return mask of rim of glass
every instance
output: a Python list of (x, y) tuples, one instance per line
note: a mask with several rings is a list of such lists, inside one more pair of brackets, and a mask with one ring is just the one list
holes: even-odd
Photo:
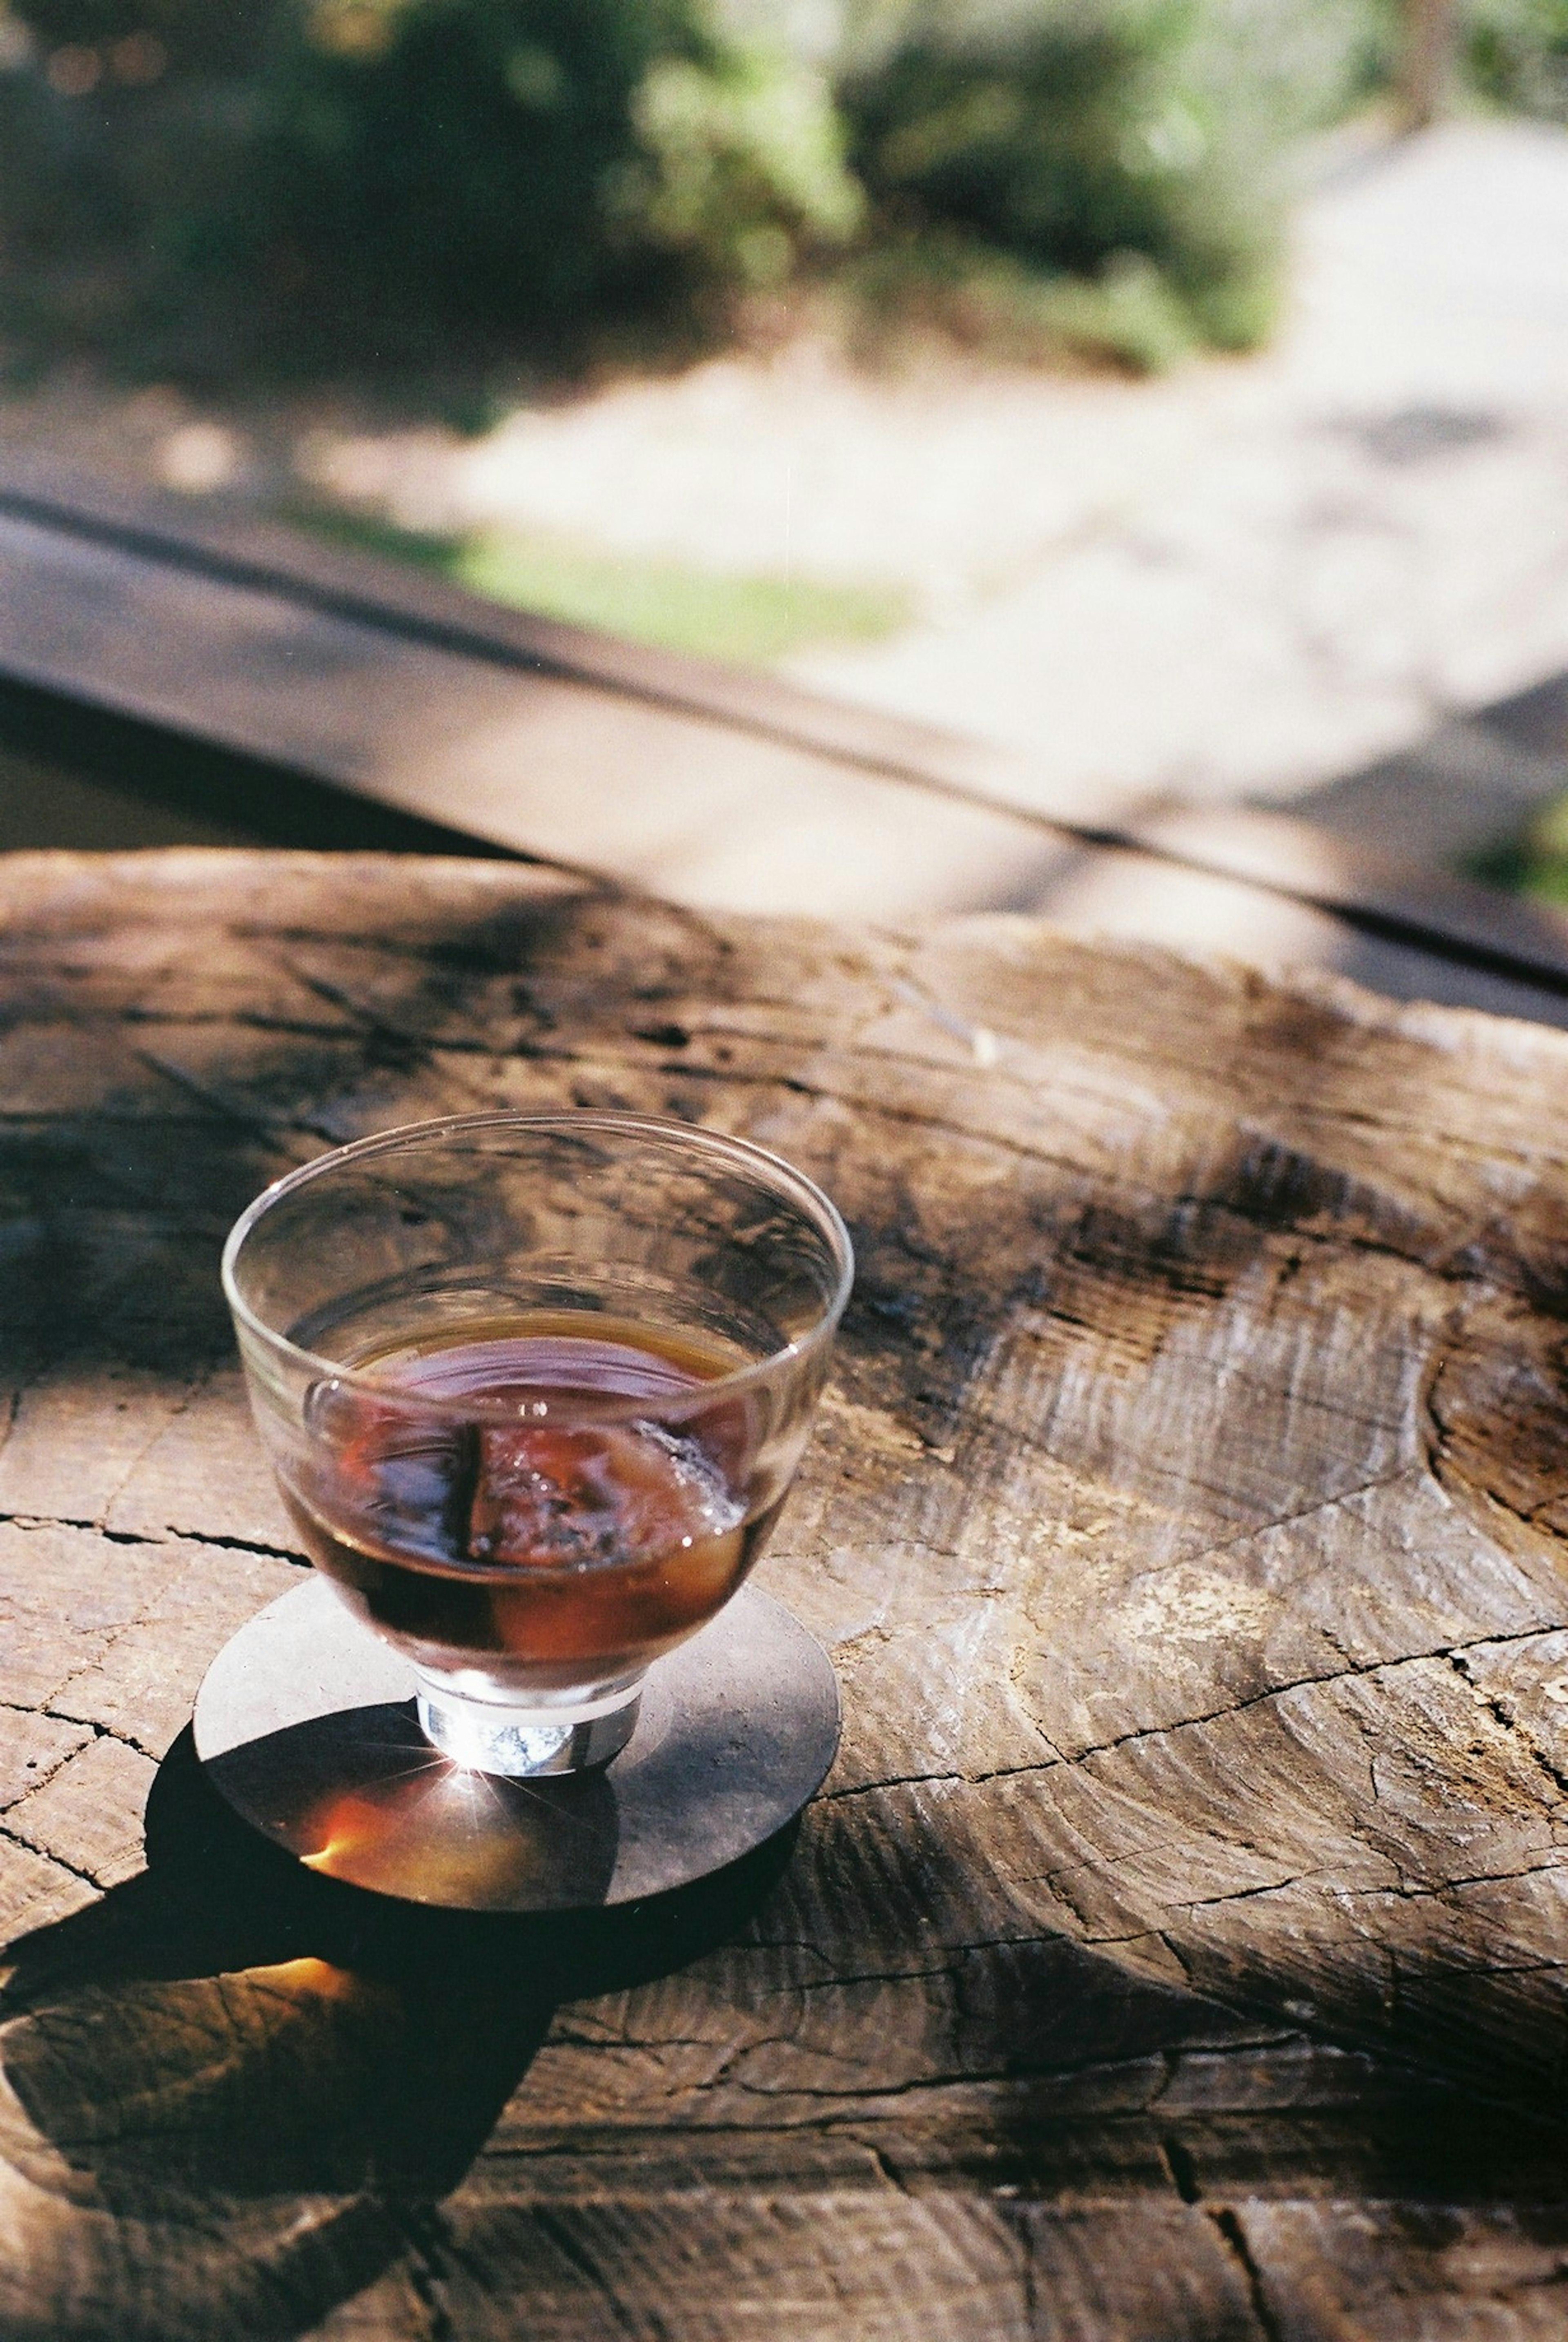
[(699, 1411), (767, 1379), (784, 1365), (807, 1360), (832, 1338), (852, 1289), (854, 1269), (853, 1245), (844, 1220), (828, 1196), (786, 1159), (752, 1142), (665, 1116), (587, 1109), (556, 1114), (499, 1112), (438, 1117), (396, 1126), (327, 1151), (268, 1185), (241, 1214), (225, 1242), (220, 1272), (225, 1296), (235, 1319), (274, 1352), (309, 1374), (432, 1414), (472, 1422), (476, 1416), (515, 1420), (515, 1406), (482, 1397), (445, 1398), (418, 1392), (297, 1344), (272, 1326), (251, 1306), (237, 1287), (236, 1266), (248, 1236), (274, 1206), (309, 1183), (345, 1165), (406, 1149), (420, 1142), (495, 1130), (606, 1134), (670, 1143), (726, 1159), (792, 1201), (825, 1237), (838, 1270), (834, 1291), (809, 1333), (744, 1366), (652, 1403), (585, 1391), (570, 1396), (596, 1421), (656, 1413), (662, 1418)]

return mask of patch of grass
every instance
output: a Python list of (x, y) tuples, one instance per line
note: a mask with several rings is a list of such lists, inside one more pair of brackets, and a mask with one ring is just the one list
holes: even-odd
[(623, 556), (551, 537), (495, 534), (474, 536), (455, 548), (447, 574), (470, 589), (504, 604), (624, 635), (646, 643), (740, 661), (765, 664), (810, 643), (880, 640), (908, 624), (914, 614), (911, 596), (892, 584), (844, 584), (772, 575), (729, 575), (669, 560)]
[(1491, 848), (1473, 858), (1466, 874), (1515, 894), (1561, 906), (1568, 906), (1568, 797), (1566, 794), (1541, 810), (1522, 835)]
[(623, 636), (652, 646), (743, 663), (768, 664), (810, 645), (881, 640), (908, 626), (917, 613), (910, 592), (893, 582), (841, 583), (774, 575), (730, 575), (666, 558), (622, 555), (549, 533), (481, 532), (453, 535), (410, 530), (363, 515), (313, 507), (290, 512), (288, 518), (333, 541), (425, 567), (498, 604)]

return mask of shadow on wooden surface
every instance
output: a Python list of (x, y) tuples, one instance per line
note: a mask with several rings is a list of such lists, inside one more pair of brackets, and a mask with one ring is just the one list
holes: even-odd
[[(479, 2061), (524, 2067), (511, 2053), (563, 1997), (625, 1990), (677, 1968), (735, 1933), (784, 1872), (798, 1833), (794, 1824), (742, 1860), (687, 1887), (619, 1908), (573, 1915), (473, 1915), (396, 1901), (316, 1874), (249, 1827), (209, 1784), (186, 1728), (158, 1768), (145, 1812), (146, 1870), (85, 1909), (16, 1939), (8, 1948), (7, 2007), (16, 2008), (68, 1983), (192, 1978), (310, 1959), (426, 2000), (421, 2023), (459, 2027)], [(467, 2124), (454, 2115), (460, 2093), (428, 2123), (432, 2143), (455, 2120), (458, 2152), (472, 2151)]]
[[(395, 2264), (441, 2259), (440, 2202), (460, 2189), (510, 2100), (514, 2122), (528, 2120), (527, 2071), (560, 2007), (646, 1987), (748, 1930), (761, 1933), (794, 1845), (794, 1828), (711, 1881), (635, 1908), (576, 1920), (478, 1918), (398, 1905), (314, 1876), (245, 1827), (209, 1787), (185, 1733), (160, 1767), (146, 1812), (146, 1870), (93, 1907), (15, 1943), (0, 2007), (5, 2025), (0, 2141), (7, 2163), (61, 2208), (24, 2238), (40, 2282), (57, 2249), (78, 2297), (54, 2333), (91, 2337), (305, 2333)], [(1049, 1937), (1001, 1948), (966, 1979), (965, 2067), (994, 2077), (983, 2105), (875, 2118), (877, 2168), (895, 2188), (928, 2201), (974, 2190), (1027, 2229), (1034, 2207), (1164, 2192), (1198, 2213), (1233, 2259), (1202, 2334), (1251, 2337), (1236, 2289), (1258, 2274), (1225, 2199), (1256, 2190), (1262, 2156), (1273, 2197), (1396, 2199), (1412, 2249), (1469, 2248), (1465, 2207), (1523, 2201), (1527, 2239), (1554, 2256), (1568, 2245), (1562, 2128), (1491, 2107), (1413, 2069), (1358, 2059), (1317, 2073), (1292, 2036), (1228, 2027), (1203, 2003), (1133, 1983), (1114, 1960)], [(578, 2131), (576, 2168), (536, 2153), (545, 2205), (559, 2194), (565, 2220), (584, 2194), (683, 2193), (706, 2167), (717, 2186), (803, 2184), (744, 2154), (694, 2135), (684, 2156), (655, 2130), (663, 2109), (651, 2096), (642, 2137)], [(1286, 2117), (1223, 2103), (1240, 2066), (1263, 2072), (1283, 2055), (1295, 2104)], [(1165, 2063), (1165, 2102), (1132, 2122), (1124, 2081), (1154, 2055)], [(924, 1876), (918, 1864), (901, 1887), (915, 1958)], [(521, 2196), (549, 2232), (539, 2177), (524, 2177)], [(603, 2280), (626, 2282), (611, 2252)]]
[(459, 854), (468, 858), (530, 858), (514, 847), (491, 844), (460, 828), (390, 806), (281, 763), (222, 746), (199, 736), (0, 678), (0, 850), (125, 851), (172, 846), (277, 846), (312, 850)]
[[(146, 1809), (146, 1869), (88, 1908), (23, 1937), (7, 1953), (0, 2140), (12, 2168), (74, 2205), (135, 2228), (164, 2297), (157, 2332), (182, 2332), (224, 2312), (245, 2332), (267, 2324), (263, 2300), (223, 2303), (237, 2278), (289, 2293), (288, 2329), (309, 2326), (404, 2246), (403, 2222), (457, 2187), (527, 2069), (561, 2000), (646, 1985), (734, 1935), (779, 1877), (794, 1846), (794, 1827), (740, 1863), (691, 1888), (624, 1909), (571, 1917), (482, 1918), (393, 1902), (314, 1875), (245, 1827), (209, 1786), (185, 1732), (160, 1767)], [(192, 2227), (226, 2238), (222, 2270), (188, 2247)], [(274, 2253), (256, 2254), (255, 2220), (285, 2216)], [(309, 2250), (297, 2254), (285, 2233), (314, 2202)], [(80, 2225), (63, 2241), (80, 2252)], [(78, 2331), (104, 2330), (90, 2314)]]

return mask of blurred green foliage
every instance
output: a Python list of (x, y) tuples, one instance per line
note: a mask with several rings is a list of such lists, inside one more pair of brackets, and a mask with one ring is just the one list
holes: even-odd
[(676, 281), (763, 281), (788, 276), (807, 247), (845, 235), (858, 222), (856, 191), (843, 165), (827, 86), (782, 50), (769, 52), (724, 37), (689, 0), (314, 0), (279, 11), (263, 78), (265, 114), (250, 215), (265, 251), (379, 316), (418, 304), (426, 314), (507, 324), (565, 318), (676, 290)]
[[(791, 0), (0, 0), (0, 342), (11, 355), (77, 351), (185, 376), (434, 360), (454, 348), (568, 343), (623, 320), (664, 333), (721, 331), (740, 303), (825, 274), (868, 318), (910, 316), (1018, 354), (1070, 345), (1154, 368), (1196, 343), (1243, 348), (1263, 337), (1272, 316), (1293, 142), (1343, 113), (1387, 71), (1394, 0), (840, 0), (824, 35), (803, 45)], [(1470, 0), (1466, 50), (1477, 85), (1508, 102), (1568, 112), (1568, 0)]]
[(1465, 16), (1465, 65), (1470, 84), (1496, 103), (1568, 122), (1568, 0), (1471, 0)]
[(1159, 276), (1177, 334), (1224, 346), (1246, 346), (1260, 337), (1270, 318), (1285, 185), (1281, 161), (1291, 137), (1338, 113), (1357, 77), (1360, 8), (1333, 0), (1273, 0), (1265, 11), (1232, 0), (918, 0), (904, 9), (880, 13), (843, 85), (854, 164), (875, 204), (915, 225), (945, 225), (1043, 273), (1103, 282), (1135, 257)]
[(780, 283), (859, 229), (864, 198), (844, 161), (839, 121), (824, 75), (775, 42), (724, 31), (693, 0), (0, 0), (0, 331), (98, 348), (177, 371), (436, 355), (454, 328), (483, 337), (567, 331), (610, 315), (689, 315), (714, 297)]

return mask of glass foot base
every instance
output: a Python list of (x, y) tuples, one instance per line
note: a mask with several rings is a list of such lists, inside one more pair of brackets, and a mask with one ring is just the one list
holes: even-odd
[(588, 1713), (568, 1709), (563, 1712), (473, 1700), (435, 1690), (423, 1678), (417, 1686), (416, 1709), (419, 1725), (428, 1741), (454, 1764), (468, 1770), (505, 1777), (554, 1777), (604, 1766), (627, 1745), (636, 1723), (642, 1686), (636, 1686), (614, 1706)]
[(824, 1780), (838, 1741), (838, 1696), (825, 1655), (786, 1611), (748, 1584), (705, 1630), (655, 1663), (645, 1680), (637, 1727), (616, 1763), (555, 1780), (489, 1778), (446, 1762), (428, 1746), (414, 1717), (420, 1685), (405, 1660), (361, 1627), (325, 1580), (313, 1575), (245, 1625), (212, 1664), (195, 1706), (194, 1746), (212, 1787), (251, 1827), (324, 1877), (423, 1907), (498, 1914), (623, 1909), (712, 1876), (774, 1838)]

